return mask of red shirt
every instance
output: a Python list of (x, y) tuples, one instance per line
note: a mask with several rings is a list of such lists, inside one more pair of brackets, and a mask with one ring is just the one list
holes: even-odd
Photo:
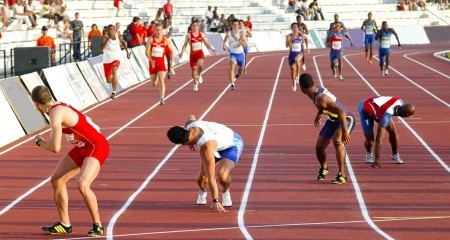
[(162, 38), (161, 42), (157, 42), (157, 41), (153, 35), (152, 37), (152, 42), (150, 50), (151, 54), (151, 58), (154, 60), (160, 60), (164, 61), (164, 58), (166, 50), (165, 37)]
[(249, 28), (251, 31), (252, 29), (252, 23), (250, 21), (246, 21), (248, 22), (245, 22), (245, 26)]
[(42, 36), (37, 39), (37, 45), (35, 46), (45, 46), (49, 47), (53, 50), (57, 49), (56, 48), (53, 38), (49, 36)]
[(147, 35), (148, 37), (153, 35), (154, 33), (154, 27), (150, 25), (148, 29), (147, 30)]
[(190, 50), (191, 55), (192, 55), (199, 51), (202, 51), (202, 46), (203, 38), (201, 33), (200, 31), (196, 37), (192, 32), (188, 33), (190, 34), (191, 41), (190, 42), (191, 52)]
[(132, 24), (132, 26), (130, 28), (130, 33), (132, 37), (132, 41), (131, 39), (130, 44), (136, 45), (140, 44), (140, 43), (137, 36), (140, 34), (140, 27), (136, 24)]
[(169, 3), (166, 3), (163, 7), (164, 12), (166, 16), (171, 15), (172, 15), (173, 7), (173, 5)]

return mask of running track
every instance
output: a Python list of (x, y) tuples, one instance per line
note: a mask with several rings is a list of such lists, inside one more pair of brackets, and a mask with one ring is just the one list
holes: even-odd
[[(147, 82), (119, 95), (115, 101), (107, 100), (88, 110), (87, 114), (98, 124), (111, 143), (111, 153), (93, 187), (97, 195), (103, 224), (107, 229), (105, 237), (119, 239), (372, 239), (450, 239), (450, 148), (447, 140), (450, 133), (448, 116), (450, 112), (450, 63), (434, 58), (432, 52), (445, 50), (445, 46), (405, 46), (401, 51), (394, 47), (391, 68), (389, 77), (381, 77), (377, 60), (372, 66), (365, 62), (363, 49), (345, 49), (344, 82), (332, 78), (327, 50), (313, 50), (307, 56), (307, 72), (329, 89), (354, 113), (360, 100), (377, 94), (398, 96), (416, 105), (417, 111), (413, 118), (395, 120), (400, 139), (400, 152), (406, 164), (396, 166), (391, 159), (388, 138), (384, 138), (382, 152), (383, 169), (369, 169), (364, 160), (363, 136), (359, 123), (352, 135), (352, 142), (347, 147), (348, 155), (347, 164), (349, 184), (335, 186), (327, 181), (315, 181), (319, 166), (315, 156), (314, 147), (318, 132), (312, 125), (316, 111), (310, 100), (299, 91), (291, 92), (286, 52), (250, 54), (249, 74), (240, 78), (236, 85), (236, 91), (230, 91), (227, 78), (228, 59), (218, 56), (206, 58), (204, 80), (198, 93), (193, 92), (188, 63), (178, 66), (176, 76), (167, 82), (167, 98), (165, 107), (157, 105), (158, 91)], [(73, 181), (69, 183), (69, 207), (74, 233), (63, 236), (42, 235), (40, 228), (58, 220), (48, 179), (60, 158), (69, 148), (67, 143), (58, 155), (37, 148), (29, 137), (0, 149), (0, 239), (83, 239), (91, 226), (91, 220)], [(234, 204), (227, 213), (208, 212), (208, 206), (195, 205), (198, 190), (194, 179), (199, 167), (199, 155), (190, 151), (187, 147), (176, 147), (167, 140), (165, 134), (169, 127), (182, 124), (188, 114), (226, 124), (242, 135), (246, 146), (238, 166), (233, 172), (232, 195)], [(329, 180), (337, 173), (333, 149), (331, 145), (328, 149)]]

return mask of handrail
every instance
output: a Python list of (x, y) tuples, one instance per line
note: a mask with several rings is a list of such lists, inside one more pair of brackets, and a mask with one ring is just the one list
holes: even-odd
[(88, 41), (77, 41), (79, 42), (63, 43), (59, 44), (59, 56), (60, 58), (58, 62), (60, 64), (65, 63), (69, 62), (76, 61), (76, 59), (73, 59), (72, 52), (75, 44), (80, 44), (80, 57), (81, 59), (85, 59), (90, 56), (91, 52), (90, 47), (90, 45)]
[(0, 53), (3, 53), (3, 57), (4, 69), (4, 78), (7, 78), (7, 72), (6, 57), (6, 50), (2, 50), (4, 49), (0, 50)]

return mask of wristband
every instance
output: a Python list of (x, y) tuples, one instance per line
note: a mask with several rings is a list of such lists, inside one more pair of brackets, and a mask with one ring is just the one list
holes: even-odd
[(213, 201), (215, 203), (219, 203), (219, 201), (220, 203), (219, 198), (214, 198)]
[(35, 136), (35, 137), (34, 141), (37, 146), (40, 146), (39, 142), (41, 139), (39, 135)]

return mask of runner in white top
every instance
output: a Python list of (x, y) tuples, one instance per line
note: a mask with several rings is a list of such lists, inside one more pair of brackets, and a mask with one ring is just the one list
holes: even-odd
[[(229, 79), (231, 83), (231, 90), (235, 90), (235, 82), (239, 76), (243, 73), (245, 62), (244, 46), (247, 46), (246, 36), (245, 32), (239, 31), (239, 19), (234, 19), (232, 23), (232, 30), (227, 33), (224, 39), (223, 45), (223, 49), (226, 50), (228, 49), (230, 53), (229, 58), (230, 56), (230, 66)], [(238, 72), (235, 76), (235, 68), (236, 64), (239, 66)], [(229, 45), (227, 48), (226, 44), (229, 40)]]
[(126, 50), (127, 54), (127, 58), (130, 59), (130, 53), (128, 50), (126, 42), (117, 34), (114, 25), (109, 25), (107, 33), (103, 35), (100, 50), (103, 51), (103, 62), (105, 75), (107, 83), (112, 83), (112, 89), (111, 98), (114, 99), (116, 95), (117, 83), (117, 71), (120, 64), (121, 54), (121, 45)]
[[(222, 124), (204, 121), (197, 121), (194, 115), (189, 115), (185, 122), (185, 128), (178, 126), (174, 126), (168, 130), (167, 135), (170, 141), (176, 144), (188, 145), (191, 150), (195, 151), (196, 145), (199, 150), (202, 161), (200, 171), (197, 177), (197, 182), (200, 189), (197, 204), (203, 205), (207, 203), (207, 197), (206, 186), (208, 183), (214, 203), (209, 207), (213, 210), (221, 212), (228, 212), (223, 208), (232, 206), (232, 202), (230, 192), (231, 176), (231, 172), (236, 165), (243, 150), (244, 144), (241, 137), (231, 129)], [(215, 170), (216, 164), (218, 167), (217, 177), (223, 189), (222, 194), (222, 204), (220, 203)]]

